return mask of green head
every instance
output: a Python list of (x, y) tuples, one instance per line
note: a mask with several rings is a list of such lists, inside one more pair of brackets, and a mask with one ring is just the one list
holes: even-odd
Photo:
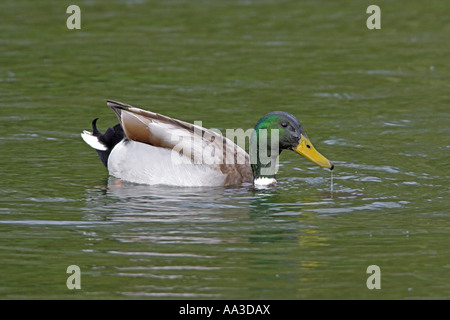
[(270, 178), (274, 178), (277, 168), (278, 157), (282, 150), (287, 149), (295, 151), (320, 166), (331, 169), (334, 167), (327, 159), (317, 152), (309, 140), (300, 123), (296, 117), (289, 113), (280, 111), (276, 111), (267, 114), (260, 119), (256, 125), (250, 141), (250, 159), (255, 179), (263, 177)]

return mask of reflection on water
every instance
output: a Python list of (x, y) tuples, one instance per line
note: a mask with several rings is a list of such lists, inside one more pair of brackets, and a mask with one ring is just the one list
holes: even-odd
[[(114, 231), (108, 234), (109, 240), (118, 243), (113, 250), (105, 251), (112, 259), (125, 261), (125, 266), (118, 266), (116, 276), (128, 278), (149, 278), (152, 282), (165, 280), (164, 285), (131, 287), (120, 293), (126, 296), (159, 297), (199, 297), (220, 298), (228, 291), (252, 281), (263, 281), (268, 276), (277, 281), (287, 281), (281, 270), (294, 265), (296, 271), (290, 270), (288, 278), (298, 277), (302, 269), (312, 270), (319, 263), (313, 259), (300, 259), (294, 253), (298, 248), (324, 245), (326, 239), (316, 230), (315, 219), (309, 212), (302, 220), (302, 203), (287, 203), (282, 189), (256, 190), (247, 187), (233, 188), (177, 188), (162, 186), (147, 186), (128, 183), (109, 177), (106, 187), (89, 191), (89, 198), (86, 219), (95, 221), (100, 220), (112, 222)], [(90, 253), (96, 254), (97, 240), (105, 236), (98, 232), (89, 234), (87, 244), (92, 248)], [(307, 202), (321, 203), (319, 198), (309, 198)], [(243, 290), (242, 297), (251, 296)], [(278, 270), (272, 275), (270, 270)]]

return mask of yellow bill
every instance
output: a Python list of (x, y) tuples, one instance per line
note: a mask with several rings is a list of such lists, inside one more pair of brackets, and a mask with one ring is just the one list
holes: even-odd
[(298, 153), (319, 166), (333, 170), (334, 166), (331, 162), (318, 152), (311, 143), (308, 138), (301, 134), (301, 138), (299, 144), (294, 148), (295, 147), (291, 148)]

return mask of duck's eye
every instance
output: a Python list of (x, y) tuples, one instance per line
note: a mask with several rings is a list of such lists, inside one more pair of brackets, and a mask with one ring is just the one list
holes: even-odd
[(281, 126), (285, 128), (288, 126), (288, 123), (284, 121), (280, 123)]

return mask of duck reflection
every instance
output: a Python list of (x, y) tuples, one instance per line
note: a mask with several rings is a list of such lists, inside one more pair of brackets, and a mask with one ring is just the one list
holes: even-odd
[[(162, 186), (148, 186), (129, 183), (110, 177), (100, 189), (88, 190), (87, 219), (108, 221), (107, 228), (92, 230), (86, 238), (90, 251), (100, 248), (110, 256), (120, 276), (162, 279), (158, 285), (139, 292), (146, 295), (163, 294), (168, 297), (177, 296), (169, 291), (176, 287), (193, 296), (205, 293), (203, 287), (216, 288), (207, 293), (215, 297), (227, 287), (245, 283), (249, 286), (272, 287), (268, 280), (292, 292), (310, 281), (310, 272), (321, 268), (323, 260), (317, 258), (315, 253), (320, 252), (319, 247), (329, 245), (329, 239), (321, 230), (321, 220), (311, 209), (323, 201), (320, 196), (302, 195), (283, 186), (264, 190), (257, 190), (246, 186), (237, 188), (178, 188)], [(183, 284), (175, 286), (172, 279), (196, 279)], [(133, 292), (135, 288), (127, 288), (128, 292)], [(203, 284), (201, 289), (198, 284), (199, 280)]]

